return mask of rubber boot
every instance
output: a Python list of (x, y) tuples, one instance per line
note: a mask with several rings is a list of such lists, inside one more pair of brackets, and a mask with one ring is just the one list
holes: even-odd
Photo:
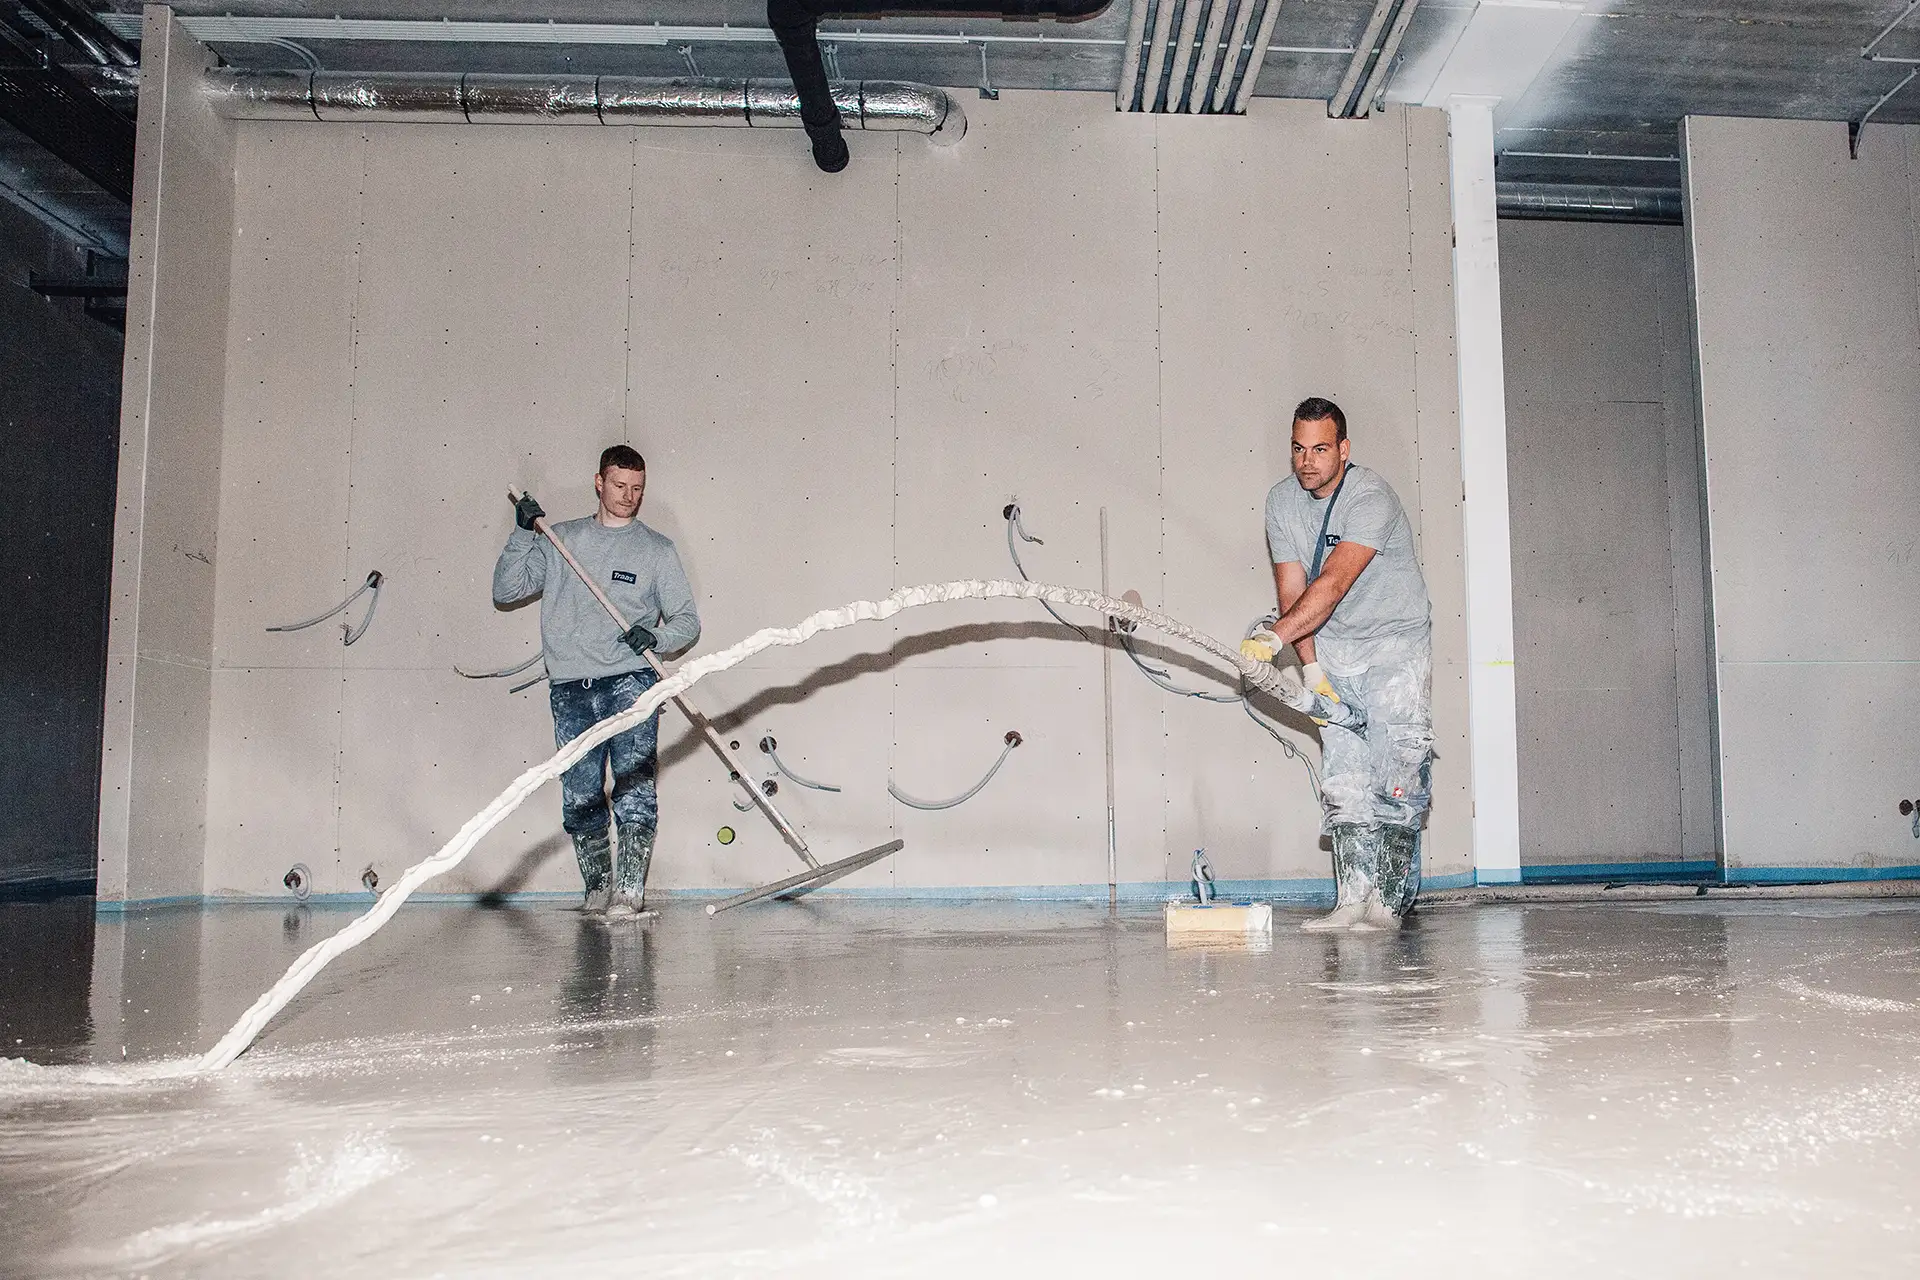
[(1359, 824), (1335, 823), (1330, 830), (1336, 886), (1336, 906), (1329, 915), (1303, 923), (1303, 930), (1314, 932), (1347, 930), (1363, 923), (1370, 895), (1374, 895), (1379, 853), (1379, 828)]
[(645, 886), (653, 850), (654, 832), (622, 827), (617, 831), (618, 855), (617, 873), (611, 903), (608, 909), (609, 916), (633, 916), (645, 911)]
[(611, 896), (612, 854), (611, 841), (605, 832), (594, 834), (576, 834), (571, 837), (585, 888), (583, 909), (589, 912), (601, 912), (607, 909)]
[(1385, 906), (1396, 915), (1403, 917), (1411, 911), (1420, 888), (1422, 870), (1420, 863), (1420, 829), (1416, 826), (1383, 823), (1380, 889)]
[(1383, 824), (1379, 828), (1380, 850), (1376, 888), (1368, 899), (1364, 916), (1359, 928), (1383, 931), (1398, 930), (1418, 893), (1420, 874), (1418, 859), (1419, 828), (1397, 824)]

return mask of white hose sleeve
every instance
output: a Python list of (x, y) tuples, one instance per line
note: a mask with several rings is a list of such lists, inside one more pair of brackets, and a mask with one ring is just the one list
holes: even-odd
[[(558, 777), (592, 749), (652, 716), (663, 704), (708, 675), (730, 668), (767, 649), (800, 645), (816, 635), (860, 622), (885, 620), (908, 608), (967, 599), (1022, 598), (1088, 608), (1149, 627), (1195, 646), (1232, 665), (1253, 685), (1302, 710), (1288, 695), (1306, 693), (1296, 673), (1246, 659), (1237, 650), (1166, 615), (1088, 590), (1005, 580), (964, 580), (898, 589), (879, 601), (860, 601), (813, 614), (795, 626), (766, 628), (723, 650), (691, 660), (653, 686), (632, 708), (598, 723), (543, 762), (527, 770), (457, 832), (438, 852), (411, 867), (383, 891), (368, 911), (302, 954), (207, 1053), (183, 1066), (185, 1072), (223, 1069), (241, 1055), (285, 1006), (334, 959), (373, 934), (424, 884), (461, 863), (484, 837), (544, 784)], [(1308, 694), (1308, 706), (1328, 718), (1358, 727), (1359, 720), (1345, 704), (1329, 704)]]

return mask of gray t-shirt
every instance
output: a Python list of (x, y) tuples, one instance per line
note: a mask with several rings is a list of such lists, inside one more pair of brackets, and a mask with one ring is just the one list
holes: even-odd
[[(1333, 641), (1363, 641), (1428, 627), (1431, 610), (1426, 584), (1416, 557), (1411, 525), (1395, 492), (1377, 473), (1350, 463), (1326, 532), (1326, 555), (1342, 541), (1353, 541), (1377, 552), (1317, 634)], [(1327, 514), (1328, 500), (1316, 499), (1291, 476), (1273, 485), (1266, 500), (1265, 521), (1270, 555), (1275, 564), (1297, 562), (1311, 574), (1315, 543)]]
[[(643, 669), (646, 661), (620, 642), (621, 629), (546, 538), (516, 525), (495, 566), (492, 593), (496, 605), (510, 605), (540, 594), (542, 643), (549, 678), (560, 681), (607, 677)], [(637, 520), (611, 529), (588, 517), (552, 525), (556, 534), (630, 622), (644, 625), (654, 632), (660, 655), (682, 651), (699, 640), (700, 624), (691, 589), (672, 541)]]

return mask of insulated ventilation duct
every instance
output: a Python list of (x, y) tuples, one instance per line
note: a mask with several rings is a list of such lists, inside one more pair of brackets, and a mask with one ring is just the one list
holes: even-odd
[(817, 29), (822, 18), (925, 17), (1079, 21), (1097, 16), (1108, 8), (1113, 0), (1003, 0), (984, 6), (980, 0), (847, 0), (768, 0), (767, 21), (782, 49), (797, 96), (800, 122), (808, 133), (815, 162), (823, 172), (839, 172), (850, 158), (842, 133), (845, 112), (829, 84), (824, 58), (818, 44)]
[(1133, 0), (1116, 101), (1118, 111), (1244, 114), (1261, 70), (1283, 0)]
[(1683, 221), (1683, 193), (1677, 188), (1499, 181), (1496, 185), (1497, 213), (1500, 218), (1680, 225)]
[[(458, 123), (797, 128), (802, 124), (802, 103), (792, 89), (777, 81), (705, 78), (662, 79), (608, 76), (539, 76), (467, 73), (353, 73), (222, 70), (207, 73), (207, 90), (216, 114), (233, 119)], [(966, 115), (944, 89), (898, 82), (863, 81), (826, 85), (837, 125), (871, 131), (918, 132), (942, 144), (958, 141), (966, 131)]]

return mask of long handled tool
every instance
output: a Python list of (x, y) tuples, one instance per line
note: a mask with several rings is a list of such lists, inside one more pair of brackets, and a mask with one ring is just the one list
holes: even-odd
[(768, 898), (785, 895), (803, 887), (811, 887), (845, 873), (859, 869), (901, 850), (904, 846), (904, 840), (895, 839), (872, 849), (851, 856), (733, 896), (705, 907), (709, 916)]
[[(676, 708), (686, 717), (728, 769), (730, 778), (739, 783), (756, 806), (810, 871), (817, 872), (822, 868), (810, 851), (804, 838), (764, 793), (757, 787), (731, 754), (726, 744), (704, 715), (678, 695), (671, 699)], [(549, 540), (582, 582), (602, 605), (623, 633), (630, 629), (631, 623), (556, 535), (544, 517), (535, 517), (534, 528)], [(642, 655), (657, 674), (664, 676), (665, 672), (651, 652)], [(521, 496), (509, 488), (508, 497), (517, 504)]]

